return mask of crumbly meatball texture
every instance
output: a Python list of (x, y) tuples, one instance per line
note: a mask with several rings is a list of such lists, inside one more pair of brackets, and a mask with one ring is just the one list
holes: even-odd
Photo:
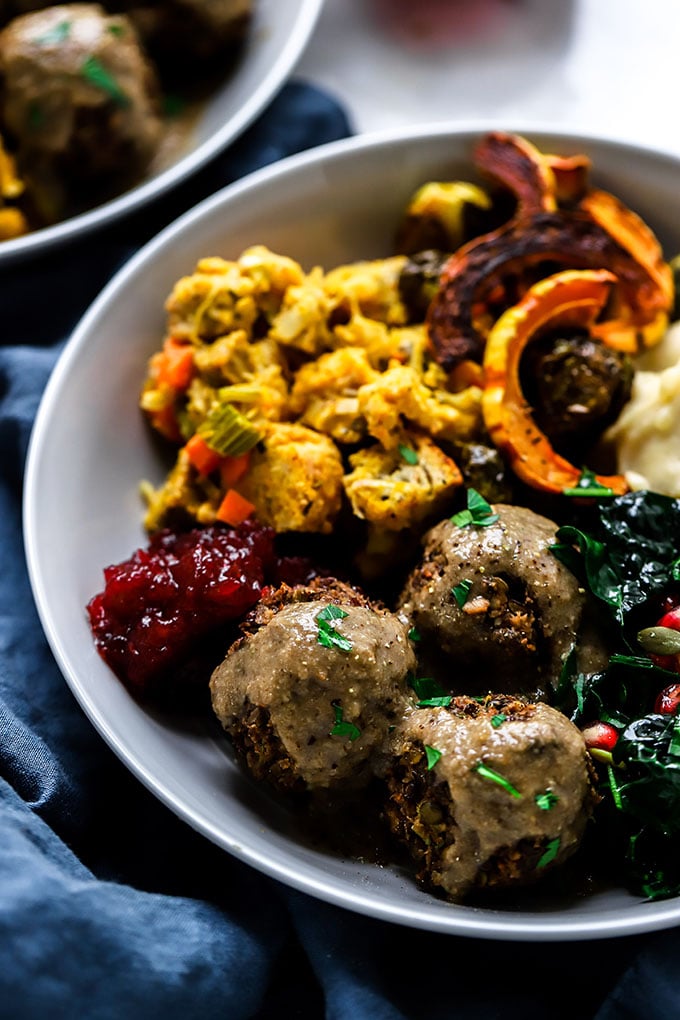
[(392, 832), (407, 849), (416, 866), (418, 882), (455, 900), (465, 899), (477, 889), (532, 884), (568, 858), (578, 847), (596, 800), (584, 740), (579, 730), (563, 715), (545, 704), (532, 704), (506, 696), (487, 698), (484, 703), (463, 697), (454, 698), (450, 707), (412, 708), (394, 732), (394, 752), (386, 777), (388, 796), (385, 813)]
[[(321, 790), (341, 786), (357, 789), (369, 781), (379, 760), (388, 730), (400, 719), (408, 702), (407, 678), (415, 668), (415, 657), (404, 624), (393, 614), (370, 606), (320, 598), (317, 592), (313, 601), (294, 602), (288, 594), (278, 609), (261, 614), (262, 625), (239, 639), (212, 676), (210, 685), (213, 709), (252, 774), (282, 790)], [(324, 621), (329, 606), (340, 608), (345, 615)]]
[(542, 694), (557, 684), (564, 661), (576, 643), (579, 667), (598, 668), (606, 662), (606, 651), (586, 620), (586, 596), (572, 573), (549, 551), (557, 529), (556, 523), (523, 507), (501, 504), (494, 506), (500, 520), (488, 526), (460, 526), (447, 518), (425, 534), (423, 559), (409, 577), (399, 602), (399, 611), (420, 631), (423, 650), (433, 649), (447, 660), (449, 685), (459, 693), (489, 692)]

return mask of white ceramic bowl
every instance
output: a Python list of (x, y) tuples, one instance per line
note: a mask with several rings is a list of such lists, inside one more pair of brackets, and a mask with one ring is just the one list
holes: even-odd
[[(324, 853), (305, 842), (290, 815), (243, 774), (217, 732), (172, 726), (137, 706), (94, 650), (84, 611), (88, 599), (102, 587), (102, 568), (125, 558), (145, 540), (138, 486), (140, 478), (160, 482), (163, 467), (136, 403), (148, 355), (158, 347), (164, 328), (163, 302), (176, 279), (191, 270), (199, 256), (236, 257), (248, 244), (263, 243), (304, 263), (329, 267), (350, 259), (389, 255), (395, 225), (413, 189), (429, 178), (470, 177), (470, 150), (482, 131), (499, 125), (484, 124), (469, 130), (438, 127), (333, 143), (269, 167), (211, 197), (154, 239), (112, 280), (76, 329), (47, 387), (32, 436), (25, 489), (25, 532), (27, 556), (35, 598), (49, 642), (72, 691), (98, 731), (136, 776), (177, 814), (224, 849), (266, 873), (311, 894), (359, 912), (421, 928), (473, 936), (531, 940), (592, 938), (658, 929), (680, 922), (680, 898), (650, 904), (616, 889), (583, 898), (552, 901), (534, 896), (510, 910), (447, 904), (418, 889), (409, 874)], [(680, 249), (679, 159), (612, 141), (552, 134), (512, 124), (546, 152), (588, 152), (594, 161), (594, 179), (632, 205), (658, 232), (670, 255)]]
[(0, 243), (0, 268), (31, 256), (37, 256), (66, 242), (83, 236), (134, 211), (177, 185), (199, 169), (236, 139), (268, 105), (292, 72), (316, 26), (324, 0), (255, 0), (253, 21), (244, 52), (233, 69), (206, 103), (191, 132), (188, 146), (181, 156), (164, 169), (114, 199), (76, 216), (18, 238)]

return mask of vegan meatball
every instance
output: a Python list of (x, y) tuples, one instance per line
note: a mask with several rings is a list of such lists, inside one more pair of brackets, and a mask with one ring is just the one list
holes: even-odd
[(358, 591), (335, 580), (319, 579), (306, 587), (280, 589), (264, 600), (245, 622), (243, 636), (233, 645), (222, 664), (213, 673), (210, 684), (213, 709), (252, 775), (284, 792), (322, 791), (343, 786), (354, 790), (369, 783), (388, 731), (400, 718), (408, 702), (407, 676), (415, 669), (415, 657), (404, 625), (395, 615), (372, 603)]
[(160, 142), (162, 129), (156, 77), (141, 49), (133, 26), (124, 16), (109, 16), (98, 4), (69, 4), (54, 6), (16, 18), (0, 33), (0, 73), (2, 80), (0, 119), (17, 155), (18, 164), (42, 220), (49, 223), (135, 183), (145, 171)]
[(589, 817), (597, 800), (591, 781), (591, 767), (582, 734), (564, 715), (544, 704), (532, 704), (507, 696), (492, 696), (482, 701), (456, 696), (447, 707), (411, 708), (394, 732), (394, 754), (386, 774), (388, 797), (384, 813), (393, 834), (406, 848), (415, 865), (418, 882), (458, 901), (478, 890), (533, 883), (573, 854), (580, 844)]
[(399, 603), (401, 613), (420, 631), (422, 650), (436, 649), (448, 675), (447, 686), (459, 693), (495, 691), (541, 695), (557, 684), (563, 664), (575, 644), (579, 669), (604, 667), (608, 658), (600, 639), (585, 618), (586, 596), (571, 571), (552, 554), (549, 546), (555, 542), (556, 523), (523, 507), (500, 504), (493, 507), (498, 519), (484, 527), (472, 523), (461, 527), (450, 518), (439, 523), (424, 536), (424, 557), (408, 579)]

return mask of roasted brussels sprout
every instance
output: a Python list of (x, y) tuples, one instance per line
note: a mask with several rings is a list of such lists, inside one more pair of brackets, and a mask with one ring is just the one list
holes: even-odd
[(549, 437), (557, 450), (572, 459), (587, 450), (615, 419), (630, 396), (633, 373), (632, 363), (628, 356), (605, 346), (602, 342), (583, 333), (569, 336), (551, 336), (531, 345), (522, 361), (522, 380), (524, 393), (532, 407), (537, 424)]

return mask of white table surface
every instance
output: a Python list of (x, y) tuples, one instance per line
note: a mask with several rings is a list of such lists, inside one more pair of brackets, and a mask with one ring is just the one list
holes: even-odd
[(679, 154), (680, 150), (680, 0), (327, 0), (317, 28), (298, 65), (296, 75), (320, 85), (343, 102), (358, 133), (427, 122), (492, 120), (500, 126), (517, 124), (604, 135), (642, 143)]

